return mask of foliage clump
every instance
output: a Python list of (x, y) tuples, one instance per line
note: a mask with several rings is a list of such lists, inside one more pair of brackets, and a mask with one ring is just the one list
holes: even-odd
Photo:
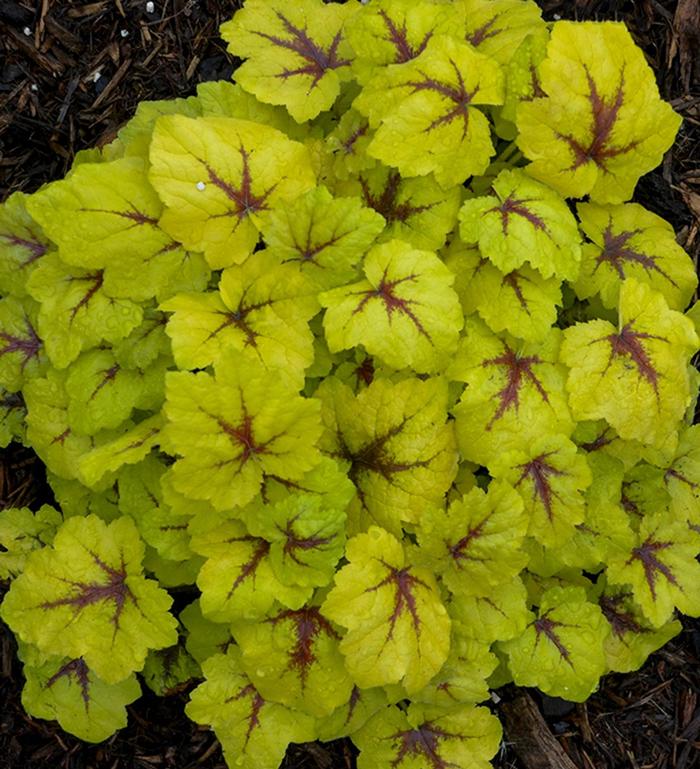
[[(585, 700), (607, 671), (630, 671), (679, 630), (676, 611), (700, 615), (700, 427), (692, 425), (699, 378), (690, 361), (698, 346), (695, 270), (665, 221), (629, 200), (639, 177), (659, 163), (681, 120), (659, 97), (651, 72), (622, 23), (545, 23), (532, 0), (373, 0), (367, 4), (250, 0), (221, 30), (232, 53), (245, 59), (230, 83), (203, 83), (191, 99), (143, 104), (110, 146), (80, 154), (67, 177), (27, 196), (17, 192), (0, 207), (0, 442), (31, 445), (45, 463), (57, 506), (0, 513), (0, 578), (10, 583), (0, 613), (18, 637), (26, 674), (25, 707), (87, 740), (100, 741), (125, 724), (125, 706), (139, 696), (139, 679), (161, 695), (200, 678), (187, 709), (192, 719), (215, 728), (231, 766), (276, 769), (289, 743), (350, 736), (360, 750), (360, 768), (487, 767), (499, 744), (500, 724), (484, 703), (491, 688), (510, 681), (575, 701)], [(169, 589), (191, 597), (175, 614)]]

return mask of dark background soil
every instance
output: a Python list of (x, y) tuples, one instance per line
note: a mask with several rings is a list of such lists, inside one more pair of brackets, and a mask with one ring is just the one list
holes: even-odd
[[(229, 78), (235, 65), (217, 34), (219, 24), (230, 17), (240, 3), (236, 0), (154, 0), (154, 13), (146, 13), (146, 0), (0, 0), (0, 202), (16, 189), (31, 193), (44, 182), (64, 176), (76, 151), (110, 141), (141, 100), (190, 95), (200, 81)], [(608, 676), (587, 703), (576, 706), (531, 692), (545, 718), (543, 727), (552, 732), (578, 769), (692, 769), (700, 766), (700, 621), (685, 619), (683, 632), (634, 674)], [(679, 239), (697, 263), (700, 252), (700, 0), (640, 0), (634, 3), (605, 0), (539, 0), (547, 18), (608, 19), (624, 20), (655, 71), (662, 96), (684, 117), (683, 127), (662, 166), (642, 179), (634, 199), (672, 222)], [(191, 723), (183, 714), (187, 691), (161, 700), (147, 693), (129, 709), (129, 727), (100, 745), (87, 745), (64, 733), (55, 723), (32, 719), (23, 712), (19, 699), (23, 682), (11, 635), (0, 622), (0, 769), (226, 769), (214, 734)], [(42, 468), (29, 450), (14, 446), (0, 453), (0, 507), (37, 503), (47, 494)], [(290, 746), (284, 769), (353, 769), (355, 751), (346, 740), (324, 745)], [(547, 750), (519, 759), (507, 735), (495, 765), (499, 769), (563, 769)], [(520, 693), (512, 686), (498, 692), (502, 706)]]

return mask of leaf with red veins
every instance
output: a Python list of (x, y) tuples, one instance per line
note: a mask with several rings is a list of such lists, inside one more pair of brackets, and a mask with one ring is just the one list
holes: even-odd
[(459, 769), (464, 766), (473, 769), (487, 769), (491, 765), (489, 761), (497, 753), (502, 732), (497, 718), (484, 708), (453, 702), (449, 708), (439, 708), (413, 702), (407, 709), (391, 706), (380, 711), (352, 738), (361, 750), (358, 761), (360, 767), (376, 767), (380, 769), (407, 769), (412, 766), (424, 769)]
[(228, 50), (235, 56), (247, 59), (237, 71), (236, 78), (242, 87), (263, 102), (284, 105), (295, 120), (300, 123), (313, 118), (331, 107), (339, 92), (341, 81), (349, 77), (352, 51), (345, 39), (344, 23), (357, 10), (353, 7), (326, 6), (319, 0), (300, 0), (292, 5), (281, 0), (253, 0), (234, 15), (233, 19), (222, 26), (221, 35), (229, 44)]
[(486, 213), (497, 212), (500, 214), (502, 231), (504, 236), (508, 236), (508, 230), (510, 217), (514, 215), (522, 217), (528, 221), (536, 230), (540, 230), (546, 233), (548, 229), (546, 224), (543, 219), (528, 208), (527, 204), (533, 201), (529, 198), (524, 198), (520, 199), (509, 195), (500, 205), (491, 209)]
[(292, 709), (267, 697), (249, 677), (239, 648), (232, 644), (225, 653), (211, 655), (202, 665), (205, 681), (192, 692), (186, 711), (191, 719), (214, 729), (223, 749), (227, 762), (232, 765), (237, 761), (241, 769), (258, 769), (262, 766), (278, 766), (282, 761), (288, 744), (309, 741), (315, 739), (314, 718), (306, 713)]
[(387, 34), (385, 39), (395, 48), (395, 57), (393, 63), (400, 64), (412, 60), (424, 51), (433, 34), (433, 29), (426, 32), (421, 41), (414, 47), (408, 40), (407, 22), (405, 18), (399, 27), (390, 17), (388, 13), (384, 9), (380, 9), (379, 14), (386, 27)]
[(499, 645), (508, 658), (508, 663), (516, 684), (523, 686), (537, 686), (546, 693), (579, 702), (585, 700), (596, 687), (606, 668), (604, 642), (609, 633), (609, 626), (599, 606), (589, 601), (584, 587), (552, 587), (544, 591), (539, 599), (538, 617), (529, 624), (522, 635)]
[(47, 688), (51, 688), (54, 684), (62, 678), (66, 677), (74, 679), (80, 690), (80, 695), (84, 705), (86, 713), (88, 712), (91, 699), (90, 692), (89, 671), (82, 657), (68, 662), (61, 666), (48, 680), (45, 685)]
[(428, 570), (406, 564), (401, 543), (385, 530), (372, 526), (368, 533), (358, 535), (348, 542), (346, 554), (349, 563), (336, 574), (335, 585), (320, 609), (325, 616), (349, 629), (339, 646), (345, 656), (347, 669), (357, 685), (362, 688), (400, 682), (409, 693), (423, 687), (444, 663), (448, 653), (450, 620), (440, 598), (435, 579)]
[(19, 391), (29, 378), (40, 375), (46, 361), (43, 351), (43, 343), (35, 329), (37, 310), (36, 305), (29, 299), (22, 300), (12, 297), (6, 297), (0, 301), (0, 385), (10, 391)]
[(680, 313), (669, 309), (663, 296), (645, 284), (630, 278), (623, 282), (620, 289), (619, 324), (617, 330), (608, 322), (600, 320), (577, 324), (565, 330), (561, 351), (561, 361), (570, 368), (567, 384), (572, 415), (579, 421), (605, 419), (623, 440), (636, 440), (645, 445), (661, 448), (674, 436), (690, 402), (690, 381), (688, 377), (688, 362), (698, 346), (698, 339), (691, 321)]
[[(669, 105), (661, 101), (653, 73), (624, 25), (610, 22), (606, 24), (559, 22), (553, 26), (546, 57), (539, 67), (542, 89), (548, 96), (521, 103), (517, 111), (518, 143), (526, 157), (533, 161), (527, 172), (553, 187), (565, 196), (579, 198), (589, 194), (592, 201), (603, 203), (619, 203), (630, 198), (639, 177), (656, 166), (672, 142), (681, 121)], [(575, 100), (562, 96), (564, 90), (578, 94)]]
[(561, 435), (556, 435), (545, 438), (533, 439), (526, 448), (507, 452), (493, 460), (489, 468), (492, 476), (509, 482), (521, 496), (530, 520), (528, 533), (545, 546), (562, 544), (573, 536), (575, 526), (583, 522), (585, 517), (585, 500), (583, 492), (591, 483), (591, 473), (585, 458), (568, 438)]
[(627, 634), (640, 634), (650, 632), (649, 628), (643, 627), (637, 620), (631, 611), (626, 608), (626, 604), (631, 597), (631, 593), (619, 593), (615, 595), (609, 595), (601, 594), (598, 602), (603, 614), (610, 625), (612, 633), (619, 639), (623, 639)]
[(402, 181), (400, 174), (394, 170), (390, 171), (380, 192), (376, 194), (370, 189), (369, 182), (365, 177), (360, 176), (360, 183), (365, 204), (381, 215), (390, 226), (396, 222), (404, 223), (411, 217), (433, 208), (432, 204), (420, 205), (413, 205), (409, 199), (401, 202), (397, 200)]
[(143, 577), (141, 563), (144, 547), (131, 518), (121, 518), (108, 525), (94, 515), (84, 517), (67, 519), (56, 535), (52, 547), (38, 551), (23, 573), (14, 581), (2, 607), (3, 618), (28, 642), (38, 646), (40, 650), (76, 659), (82, 657), (90, 669), (106, 683), (117, 683), (143, 666), (148, 649), (166, 648), (176, 643), (176, 620), (167, 612), (173, 600), (156, 583)]
[(370, 249), (364, 261), (365, 280), (322, 293), (319, 297), (320, 304), (327, 308), (323, 322), (328, 348), (334, 352), (360, 345), (369, 353), (395, 369), (411, 367), (419, 373), (434, 373), (456, 349), (462, 322), (462, 314), (457, 296), (451, 287), (454, 277), (435, 254), (415, 249), (403, 241), (393, 240)]
[(611, 558), (608, 568), (608, 583), (626, 589), (631, 587), (634, 600), (653, 627), (659, 628), (671, 619), (676, 608), (681, 612), (695, 616), (700, 614), (700, 597), (697, 590), (697, 585), (700, 578), (700, 567), (695, 558), (697, 553), (696, 534), (688, 528), (687, 522), (674, 520), (665, 510), (648, 514), (639, 522), (638, 543), (626, 552), (617, 553)]
[(240, 220), (257, 213), (269, 210), (268, 200), (277, 185), (273, 184), (258, 195), (253, 192), (250, 165), (250, 152), (241, 144), (238, 149), (241, 157), (241, 180), (238, 186), (224, 180), (217, 173), (208, 163), (202, 161), (209, 182), (224, 193), (233, 206), (226, 215), (236, 217)]
[(584, 244), (581, 274), (574, 287), (579, 298), (586, 299), (598, 293), (604, 306), (611, 309), (617, 307), (621, 283), (629, 278), (643, 281), (663, 294), (671, 309), (683, 311), (691, 299), (698, 282), (694, 264), (686, 252), (676, 241), (673, 229), (666, 221), (637, 204), (630, 203), (614, 206), (601, 206), (591, 203), (580, 203), (577, 208), (583, 231), (592, 242)]
[(26, 295), (26, 281), (31, 273), (49, 249), (49, 241), (42, 233), (39, 227), (26, 210), (26, 201), (30, 198), (21, 192), (14, 192), (0, 206), (0, 295), (21, 297)]

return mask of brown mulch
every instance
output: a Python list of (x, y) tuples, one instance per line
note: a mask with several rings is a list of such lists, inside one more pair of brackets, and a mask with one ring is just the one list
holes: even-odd
[[(217, 35), (218, 26), (240, 5), (239, 0), (154, 0), (154, 13), (147, 13), (145, 0), (0, 0), (0, 201), (15, 190), (33, 191), (46, 181), (64, 176), (76, 151), (110, 141), (141, 100), (190, 95), (200, 81), (230, 77), (234, 64)], [(532, 692), (534, 718), (545, 717), (536, 728), (548, 730), (578, 769), (692, 769), (700, 766), (700, 622), (686, 619), (684, 631), (635, 673), (608, 676), (587, 703), (577, 706)], [(642, 179), (634, 199), (672, 222), (680, 241), (698, 263), (700, 247), (700, 0), (539, 0), (548, 18), (624, 19), (654, 69), (661, 93), (685, 119), (676, 143), (661, 167)], [(21, 670), (14, 656), (14, 640), (0, 622), (0, 769), (226, 769), (214, 734), (191, 723), (183, 714), (186, 691), (165, 699), (148, 694), (129, 708), (129, 727), (101, 745), (87, 745), (64, 733), (56, 724), (28, 718), (20, 706)], [(29, 450), (16, 446), (0, 453), (0, 507), (41, 502), (48, 492), (41, 467)], [(326, 745), (290, 746), (284, 769), (353, 769), (355, 751), (346, 740)], [(519, 757), (508, 735), (494, 764), (497, 769), (564, 769), (546, 749)], [(525, 715), (522, 692), (510, 686), (499, 692), (501, 711)]]

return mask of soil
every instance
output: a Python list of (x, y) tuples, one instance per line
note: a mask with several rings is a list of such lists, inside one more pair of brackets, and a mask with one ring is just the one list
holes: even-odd
[[(235, 66), (216, 30), (241, 4), (236, 0), (154, 0), (152, 12), (144, 0), (0, 0), (0, 201), (16, 190), (32, 192), (45, 182), (64, 176), (77, 150), (110, 142), (141, 100), (190, 95), (200, 81), (229, 78)], [(578, 769), (692, 769), (700, 766), (700, 621), (685, 619), (683, 632), (633, 674), (607, 676), (586, 704), (576, 705), (552, 698), (506, 686), (495, 694), (494, 710), (518, 714), (523, 702), (536, 703), (532, 738), (540, 745), (536, 731), (547, 731), (566, 755), (560, 759), (546, 747), (529, 754), (509, 740), (518, 730), (508, 730), (495, 769), (562, 769), (566, 757)], [(698, 263), (700, 252), (700, 3), (696, 0), (639, 0), (631, 3), (606, 0), (540, 0), (546, 18), (615, 19), (625, 22), (653, 68), (662, 94), (684, 118), (683, 127), (662, 166), (641, 180), (634, 199), (672, 222), (680, 242)], [(101, 745), (88, 745), (63, 732), (57, 724), (27, 717), (20, 704), (22, 675), (15, 657), (13, 637), (0, 622), (0, 769), (226, 769), (214, 734), (190, 722), (183, 713), (187, 690), (162, 699), (147, 693), (129, 709), (129, 726)], [(41, 465), (30, 450), (14, 445), (0, 453), (0, 507), (42, 503), (49, 493)], [(290, 746), (284, 769), (353, 769), (356, 751), (347, 740), (333, 743)]]

